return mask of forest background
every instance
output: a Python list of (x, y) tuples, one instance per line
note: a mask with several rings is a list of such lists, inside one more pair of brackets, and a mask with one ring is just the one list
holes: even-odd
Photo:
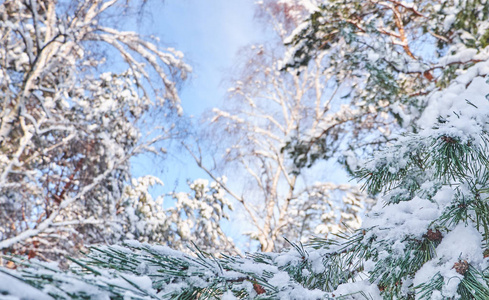
[[(179, 298), (331, 299), (336, 298), (477, 299), (489, 298), (488, 149), (488, 67), (489, 7), (485, 0), (404, 2), (399, 0), (257, 1), (256, 18), (270, 29), (266, 42), (243, 47), (225, 81), (227, 100), (199, 118), (188, 118), (183, 111), (180, 93), (192, 70), (181, 51), (167, 45), (157, 37), (124, 30), (145, 20), (145, 9), (152, 9), (148, 2), (98, 1), (61, 2), (28, 0), (3, 2), (0, 11), (0, 89), (2, 104), (0, 119), (0, 248), (4, 254), (0, 276), (20, 286), (29, 286), (46, 298), (90, 297)], [(168, 156), (194, 162), (208, 179), (190, 178), (185, 189), (175, 185), (171, 192), (159, 193), (154, 187), (163, 184), (160, 177), (134, 173), (148, 163), (174, 168)], [(338, 183), (320, 174), (332, 165), (335, 176), (339, 165), (363, 182), (363, 190), (352, 183)], [(225, 219), (247, 231), (236, 242), (225, 230)], [(0, 285), (0, 294), (21, 296), (23, 289)], [(249, 241), (252, 253), (242, 254), (243, 241)], [(135, 169), (142, 156), (148, 158)], [(368, 210), (364, 224), (360, 217)]]

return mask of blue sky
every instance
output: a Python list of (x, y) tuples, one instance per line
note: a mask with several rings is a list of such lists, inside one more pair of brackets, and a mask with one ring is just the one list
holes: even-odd
[(205, 110), (215, 106), (222, 100), (225, 88), (220, 84), (226, 70), (233, 66), (233, 62), (237, 51), (242, 47), (259, 39), (261, 34), (260, 27), (256, 25), (253, 16), (253, 0), (167, 0), (154, 5), (155, 9), (151, 8), (154, 15), (153, 20), (155, 34), (162, 38), (162, 42), (179, 50), (185, 54), (186, 60), (193, 68), (193, 73), (191, 79), (184, 87), (181, 92), (182, 104), (187, 114), (198, 115)]
[[(189, 80), (183, 85), (180, 95), (184, 111), (187, 116), (194, 116), (195, 120), (204, 112), (218, 106), (225, 98), (226, 86), (222, 84), (223, 78), (229, 73), (229, 69), (233, 67), (237, 52), (240, 48), (263, 39), (263, 25), (257, 24), (254, 18), (254, 9), (253, 0), (168, 0), (148, 2), (146, 10), (150, 14), (148, 19), (142, 20), (143, 31), (147, 34), (152, 34), (160, 38), (163, 46), (172, 47), (184, 53), (186, 62), (192, 66), (193, 70)], [(204, 172), (199, 169), (188, 155), (177, 155), (170, 153), (169, 159), (153, 162), (141, 158), (134, 162), (134, 170), (137, 176), (152, 174), (161, 177), (165, 184), (165, 188), (159, 189), (156, 193), (172, 191), (175, 187), (180, 190), (185, 188), (187, 179), (194, 179), (206, 177)]]

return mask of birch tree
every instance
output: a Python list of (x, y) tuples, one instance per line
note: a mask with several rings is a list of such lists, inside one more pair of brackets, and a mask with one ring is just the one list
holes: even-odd
[[(235, 199), (254, 229), (246, 234), (259, 243), (262, 251), (278, 250), (287, 244), (283, 237), (304, 242), (312, 235), (325, 235), (360, 226), (360, 215), (369, 200), (353, 185), (328, 182), (307, 170), (307, 161), (290, 155), (290, 150), (308, 146), (291, 142), (305, 140), (321, 131), (327, 139), (323, 147), (330, 159), (336, 159), (344, 149), (344, 140), (349, 137), (349, 130), (370, 131), (384, 127), (386, 133), (392, 120), (375, 110), (368, 112), (357, 109), (341, 99), (348, 90), (348, 86), (339, 84), (332, 72), (324, 69), (327, 56), (318, 56), (305, 68), (281, 71), (285, 49), (282, 40), (298, 20), (305, 8), (301, 6), (293, 7), (298, 13), (267, 1), (262, 7), (276, 32), (276, 41), (265, 45), (255, 45), (240, 52), (242, 63), (231, 80), (232, 87), (228, 90), (229, 99), (223, 108), (216, 108), (209, 119), (210, 135), (203, 138), (214, 141), (219, 138), (219, 145), (215, 160), (225, 159), (220, 166), (229, 178), (237, 178), (222, 186)], [(191, 150), (197, 162), (214, 180), (219, 172), (208, 166), (196, 150)]]

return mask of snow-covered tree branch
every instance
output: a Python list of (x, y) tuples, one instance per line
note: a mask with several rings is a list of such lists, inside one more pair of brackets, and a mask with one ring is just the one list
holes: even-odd
[[(129, 9), (124, 1), (101, 1), (97, 0), (68, 3), (54, 1), (3, 1), (0, 7), (0, 95), (2, 108), (0, 112), (0, 250), (48, 259), (59, 258), (59, 254), (76, 254), (83, 245), (100, 242), (115, 242), (126, 233), (121, 231), (121, 197), (130, 178), (130, 158), (147, 151), (154, 144), (173, 135), (173, 121), (170, 117), (161, 124), (161, 129), (150, 136), (139, 126), (151, 109), (165, 111), (167, 116), (181, 112), (176, 86), (178, 82), (185, 79), (190, 69), (182, 60), (182, 54), (172, 49), (163, 49), (153, 41), (146, 40), (134, 32), (119, 31), (103, 18), (107, 12)], [(125, 62), (126, 71), (115, 73), (105, 63), (110, 56), (113, 61)]]

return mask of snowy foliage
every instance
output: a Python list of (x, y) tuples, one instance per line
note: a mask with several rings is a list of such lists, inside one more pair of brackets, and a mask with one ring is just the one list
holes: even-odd
[[(189, 183), (190, 193), (182, 192), (168, 194), (172, 203), (168, 208), (164, 208), (165, 196), (161, 196), (154, 200), (148, 189), (156, 184), (164, 184), (156, 178), (149, 176), (137, 179), (133, 179), (132, 187), (127, 186), (122, 199), (122, 216), (128, 219), (123, 222), (124, 224), (118, 233), (121, 239), (135, 239), (141, 242), (163, 244), (177, 250), (186, 251), (194, 244), (204, 251), (219, 252), (238, 253), (231, 239), (225, 235), (220, 226), (221, 219), (228, 219), (227, 210), (232, 210), (232, 206), (225, 197), (225, 193), (221, 186), (215, 182), (210, 183), (206, 180), (198, 179)], [(218, 181), (224, 181), (220, 177)]]
[[(314, 239), (307, 245), (293, 244), (290, 250), (279, 253), (255, 253), (242, 257), (225, 256), (218, 258), (196, 250), (195, 255), (187, 255), (164, 247), (128, 242), (122, 246), (93, 248), (88, 256), (66, 272), (32, 262), (19, 271), (2, 270), (3, 277), (17, 285), (28, 285), (43, 291), (45, 297), (67, 298), (64, 293), (71, 292), (70, 296), (80, 296), (98, 290), (97, 294), (118, 297), (125, 295), (138, 299), (172, 299), (176, 298), (233, 299), (481, 299), (489, 298), (489, 225), (486, 221), (489, 217), (489, 173), (487, 169), (489, 148), (489, 103), (486, 97), (489, 93), (489, 86), (483, 75), (473, 77), (469, 85), (458, 86), (463, 76), (471, 72), (470, 68), (450, 85), (447, 90), (459, 86), (457, 95), (468, 96), (441, 106), (436, 93), (432, 93), (427, 100), (430, 104), (421, 119), (432, 119), (420, 126), (419, 132), (403, 135), (389, 148), (376, 154), (373, 160), (363, 165), (358, 175), (364, 178), (366, 187), (371, 193), (383, 193), (382, 201), (373, 208), (358, 231), (339, 233), (335, 239)], [(2, 292), (14, 297), (29, 290), (16, 291), (5, 287)], [(31, 290), (33, 296), (39, 291)], [(20, 266), (22, 261), (14, 261)]]
[[(309, 65), (316, 57), (324, 57), (324, 67), (336, 83), (348, 89), (344, 94), (349, 103), (349, 109), (358, 111), (357, 115), (362, 115), (369, 119), (371, 126), (366, 137), (362, 132), (362, 128), (355, 128), (352, 132), (352, 139), (350, 156), (362, 157), (362, 153), (392, 140), (390, 132), (397, 131), (397, 124), (408, 130), (416, 130), (416, 122), (424, 108), (428, 105), (427, 96), (434, 92), (444, 90), (463, 72), (476, 63), (487, 61), (487, 3), (483, 1), (399, 1), (395, 0), (381, 1), (356, 1), (333, 0), (321, 2), (318, 10), (313, 13), (290, 34), (286, 41), (290, 45), (284, 61), (284, 68), (298, 68)], [(321, 132), (317, 132), (307, 139), (298, 143), (328, 144), (327, 137), (323, 137)], [(305, 160), (312, 163), (322, 157), (323, 149), (318, 147), (307, 153)], [(387, 128), (378, 126), (379, 122), (390, 124)], [(346, 156), (344, 162), (349, 166)], [(373, 135), (376, 128), (378, 133)]]
[[(120, 226), (119, 207), (125, 184), (131, 179), (129, 158), (151, 150), (150, 146), (172, 135), (172, 117), (181, 111), (177, 91), (177, 82), (185, 79), (190, 69), (182, 60), (182, 54), (172, 49), (164, 50), (133, 32), (126, 32), (111, 28), (105, 18), (107, 14), (129, 9), (123, 1), (23, 1), (11, 0), (0, 3), (0, 96), (2, 108), (0, 112), (0, 248), (7, 253), (27, 254), (45, 259), (58, 259), (66, 254), (76, 255), (83, 245), (110, 241), (111, 233)], [(147, 137), (141, 126), (150, 111), (159, 111), (167, 118), (158, 131)], [(113, 63), (118, 61), (128, 70), (115, 73), (113, 68), (105, 63), (110, 57)]]
[[(226, 256), (219, 259), (198, 251), (196, 256), (178, 252), (167, 247), (144, 244), (133, 241), (127, 241), (121, 246), (93, 248), (86, 258), (76, 261), (76, 266), (65, 272), (44, 263), (28, 262), (29, 268), (18, 271), (0, 270), (0, 278), (12, 283), (12, 286), (0, 286), (0, 293), (9, 295), (13, 299), (23, 299), (31, 297), (40, 297), (36, 299), (64, 299), (89, 297), (102, 299), (110, 297), (112, 299), (174, 299), (217, 298), (227, 299), (250, 298), (277, 299), (313, 299), (324, 298), (328, 294), (318, 289), (308, 290), (297, 280), (301, 274), (291, 274), (289, 270), (298, 266), (314, 270), (318, 268), (323, 269), (320, 256), (311, 259), (303, 257), (300, 248), (281, 255), (265, 254), (243, 258)], [(20, 266), (23, 262), (15, 260)]]
[[(19, 298), (28, 293), (34, 297), (54, 298), (83, 297), (90, 293), (116, 298), (129, 297), (143, 299), (179, 298), (188, 299), (360, 299), (489, 299), (489, 291), (489, 103), (487, 23), (489, 9), (486, 1), (421, 1), (416, 4), (394, 0), (382, 1), (350, 1), (332, 0), (323, 2), (323, 9), (311, 15), (313, 28), (304, 29), (314, 36), (297, 36), (296, 45), (304, 45), (326, 55), (338, 44), (351, 45), (362, 60), (342, 60), (335, 76), (355, 70), (359, 83), (352, 99), (365, 101), (369, 106), (381, 100), (388, 101), (389, 112), (412, 126), (369, 160), (361, 163), (349, 158), (358, 168), (356, 174), (364, 182), (367, 192), (381, 196), (381, 201), (369, 212), (360, 229), (341, 232), (333, 238), (315, 238), (306, 245), (292, 243), (290, 249), (277, 253), (258, 252), (242, 257), (224, 256), (220, 258), (198, 251), (189, 255), (163, 247), (129, 242), (122, 246), (93, 248), (86, 258), (66, 272), (31, 261), (17, 271), (1, 269), (1, 277), (16, 286), (29, 286), (18, 291), (4, 286), (0, 291), (5, 295)], [(237, 126), (248, 125), (242, 117), (219, 112), (218, 116)], [(366, 59), (361, 53), (362, 47), (375, 49), (369, 56), (376, 64), (348, 65)], [(423, 51), (412, 46), (413, 41), (421, 43), (432, 41)], [(302, 64), (306, 56), (292, 62)], [(311, 195), (325, 193), (321, 188)], [(14, 261), (12, 265), (21, 266), (22, 261)], [(396, 100), (404, 101), (395, 109)]]

